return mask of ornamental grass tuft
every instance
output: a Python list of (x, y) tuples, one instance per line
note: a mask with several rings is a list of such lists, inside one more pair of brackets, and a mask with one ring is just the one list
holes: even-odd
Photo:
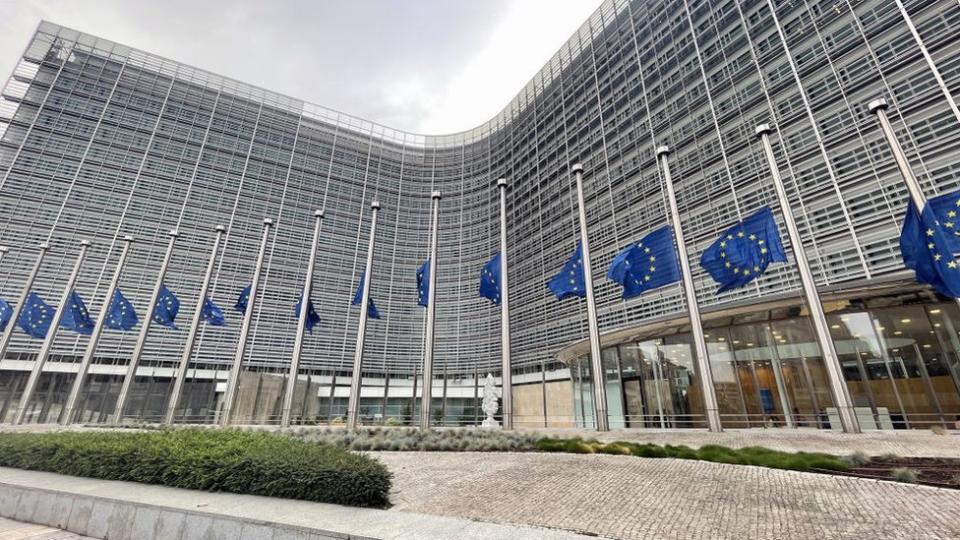
[(619, 441), (607, 443), (603, 443), (593, 440), (550, 438), (544, 438), (536, 441), (536, 450), (544, 452), (584, 453), (598, 453), (653, 458), (670, 458), (696, 460), (742, 465), (750, 465), (798, 471), (823, 470), (846, 471), (851, 465), (843, 459), (826, 454), (799, 452), (795, 453), (783, 452), (760, 447), (748, 447), (737, 449), (716, 445), (706, 445), (695, 450), (685, 446), (660, 445)]
[(268, 496), (365, 507), (387, 506), (392, 474), (381, 463), (370, 457), (353, 453), (331, 444), (309, 442), (264, 432), (193, 428), (135, 432), (0, 433), (0, 466), (45, 471), (75, 476), (155, 484), (188, 489)]

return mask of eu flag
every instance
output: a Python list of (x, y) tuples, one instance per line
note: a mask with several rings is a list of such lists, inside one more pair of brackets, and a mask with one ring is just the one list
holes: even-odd
[(67, 329), (72, 330), (83, 335), (91, 335), (95, 326), (81, 297), (73, 290), (68, 297), (66, 308), (60, 321), (60, 326)]
[(704, 251), (700, 261), (701, 265), (720, 286), (718, 293), (741, 287), (763, 274), (771, 262), (787, 262), (786, 256), (772, 212), (768, 206), (762, 209), (726, 230), (715, 242)]
[(427, 306), (429, 301), (429, 293), (430, 267), (430, 260), (428, 259), (421, 265), (416, 274), (418, 291), (418, 304), (422, 306)]
[(251, 290), (251, 286), (249, 285), (242, 289), (234, 306), (236, 310), (245, 315), (246, 310), (248, 306)]
[(176, 329), (175, 320), (179, 310), (180, 302), (173, 292), (168, 289), (164, 284), (161, 284), (152, 317), (153, 321), (163, 326)]
[(479, 295), (490, 300), (496, 305), (500, 305), (501, 299), (500, 295), (501, 291), (501, 255), (498, 251), (482, 268), (480, 274)]
[(582, 244), (578, 241), (574, 252), (564, 265), (560, 272), (551, 279), (547, 284), (548, 287), (559, 300), (574, 296), (579, 297), (586, 297), (586, 287), (583, 269), (582, 252)]
[[(359, 284), (352, 302), (352, 305), (360, 305), (362, 301), (362, 297), (364, 289), (365, 272), (362, 272), (360, 278)], [(367, 317), (374, 319), (381, 319), (371, 294), (367, 308)]]
[[(957, 251), (949, 232), (956, 226), (946, 227), (951, 222), (938, 220), (931, 203), (926, 204), (919, 216), (912, 201), (908, 206), (902, 229), (900, 241), (901, 252), (905, 265), (915, 271), (917, 281), (931, 285), (939, 294), (954, 298), (960, 298), (960, 265), (956, 257)], [(955, 206), (960, 211), (960, 201)], [(951, 219), (948, 215), (944, 210), (944, 215)], [(957, 210), (953, 210), (955, 218)]]
[[(307, 311), (306, 328), (312, 335), (312, 330), (320, 321), (320, 317), (315, 310), (311, 300), (307, 299)], [(301, 296), (295, 306), (295, 315), (299, 318), (301, 313), (303, 297)]]
[(125, 331), (131, 330), (138, 322), (138, 318), (132, 305), (122, 294), (118, 287), (114, 292), (109, 306), (105, 323), (106, 327), (110, 329)]
[(945, 239), (949, 246), (952, 253), (960, 253), (960, 218), (957, 217), (960, 212), (960, 191), (955, 192), (943, 195), (931, 199), (927, 202), (940, 224), (945, 235)]
[(648, 234), (639, 241), (624, 248), (613, 260), (607, 274), (607, 278), (623, 286), (622, 298), (626, 299), (638, 296), (648, 290), (652, 290), (680, 280), (681, 275), (671, 226), (664, 226)]
[(222, 326), (226, 325), (225, 317), (223, 311), (217, 306), (213, 302), (208, 296), (204, 300), (201, 312), (202, 319), (212, 326)]
[(8, 302), (1, 298), (0, 299), (0, 331), (4, 330), (12, 317), (13, 312), (13, 308)]
[(26, 333), (32, 337), (41, 339), (45, 337), (52, 323), (55, 311), (52, 307), (47, 304), (34, 292), (30, 292), (25, 301), (25, 303), (17, 322), (21, 329)]

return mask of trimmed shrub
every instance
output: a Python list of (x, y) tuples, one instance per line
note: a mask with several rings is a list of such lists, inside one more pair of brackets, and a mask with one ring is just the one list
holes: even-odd
[(311, 443), (263, 432), (193, 428), (138, 432), (0, 433), (0, 466), (45, 471), (75, 476), (155, 484), (189, 489), (259, 495), (348, 505), (381, 507), (387, 505), (392, 476), (385, 466), (370, 457), (356, 454), (329, 444)]

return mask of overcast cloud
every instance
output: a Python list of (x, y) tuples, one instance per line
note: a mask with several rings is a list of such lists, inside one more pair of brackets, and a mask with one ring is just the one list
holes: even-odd
[(148, 0), (0, 0), (0, 74), (6, 79), (39, 21), (44, 19), (383, 124), (416, 133), (439, 134), (471, 129), (499, 112), (599, 5), (599, 0), (349, 0), (256, 2), (247, 0)]

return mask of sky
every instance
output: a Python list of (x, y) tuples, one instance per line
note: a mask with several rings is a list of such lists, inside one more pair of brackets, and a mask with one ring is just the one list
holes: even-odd
[(8, 77), (41, 18), (217, 73), (398, 129), (421, 134), (447, 134), (473, 128), (496, 115), (597, 8), (600, 0), (265, 0), (0, 0), (0, 75)]

